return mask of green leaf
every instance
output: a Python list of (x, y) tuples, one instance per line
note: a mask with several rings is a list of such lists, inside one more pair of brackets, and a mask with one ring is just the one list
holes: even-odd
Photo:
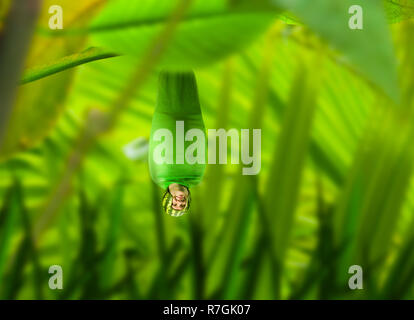
[(276, 6), (280, 6), (292, 12), (302, 19), (304, 23), (319, 34), (337, 49), (343, 53), (358, 70), (393, 99), (399, 102), (399, 93), (396, 68), (396, 60), (394, 54), (393, 47), (387, 22), (381, 2), (377, 1), (365, 1), (360, 5), (363, 9), (363, 30), (351, 30), (348, 26), (348, 22), (352, 15), (348, 13), (350, 6), (355, 5), (355, 1), (349, 0), (334, 1), (318, 0), (311, 1), (305, 0), (269, 0)]
[[(358, 264), (364, 267), (371, 279), (377, 280), (381, 275), (381, 268), (389, 251), (410, 183), (410, 178), (412, 174), (414, 154), (409, 146), (413, 140), (412, 119), (413, 115), (408, 108), (388, 108), (382, 105), (378, 105), (370, 119), (366, 133), (361, 140), (359, 149), (356, 155), (338, 206), (338, 210), (335, 214), (335, 241), (337, 245), (347, 245), (347, 250), (341, 258), (340, 267), (344, 268), (352, 264)], [(339, 281), (342, 286), (346, 282), (346, 274), (342, 274)]]
[(309, 76), (309, 69), (301, 67), (298, 72), (291, 89), (290, 97), (284, 117), (278, 143), (267, 180), (266, 192), (264, 198), (266, 228), (271, 236), (271, 254), (275, 264), (276, 288), (276, 295), (280, 296), (280, 278), (286, 253), (288, 247), (294, 220), (295, 212), (302, 174), (309, 145), (314, 112), (316, 108), (316, 81)]
[[(43, 80), (30, 83), (20, 87), (19, 96), (12, 114), (5, 137), (3, 147), (0, 152), (0, 160), (7, 158), (16, 152), (25, 150), (33, 146), (47, 135), (54, 125), (63, 107), (66, 96), (68, 92), (67, 88), (72, 78), (72, 72), (68, 71), (47, 78)], [(36, 112), (32, 109), (36, 106)]]
[(106, 237), (105, 257), (104, 257), (101, 265), (100, 282), (101, 287), (103, 290), (108, 289), (113, 281), (114, 268), (116, 259), (117, 246), (118, 246), (121, 223), (122, 219), (121, 218), (123, 207), (124, 191), (125, 187), (122, 183), (118, 183), (120, 184), (116, 186), (111, 205), (110, 205), (108, 214), (110, 223), (108, 229)]
[(382, 291), (382, 295), (379, 299), (395, 299), (404, 298), (412, 287), (414, 282), (414, 256), (412, 253), (412, 249), (414, 245), (414, 237), (411, 235), (407, 235), (406, 239), (400, 248), (397, 256), (395, 260), (388, 273), (387, 278)]
[[(255, 190), (256, 186), (255, 180), (253, 176), (247, 176), (239, 175), (235, 181), (230, 203), (221, 232), (218, 237), (219, 241), (215, 247), (214, 256), (208, 260), (208, 268), (207, 295), (213, 299), (235, 299), (237, 292), (236, 290), (239, 276), (239, 266), (242, 260), (247, 243), (250, 222), (252, 219), (256, 194)], [(215, 290), (212, 294), (209, 289), (215, 286)]]
[[(215, 128), (223, 128), (227, 130), (230, 127), (229, 122), (231, 100), (232, 82), (232, 67), (231, 59), (225, 62), (222, 74), (220, 88), (220, 96), (217, 102), (218, 106), (218, 112), (215, 118)], [(223, 191), (224, 182), (223, 176), (224, 170), (223, 166), (217, 165), (207, 166), (206, 173), (204, 178), (205, 184), (204, 194), (205, 198), (218, 198)], [(219, 212), (219, 202), (213, 201), (206, 201), (204, 209), (207, 212)], [(213, 215), (204, 215), (202, 218), (204, 227), (208, 229), (212, 228), (216, 220)], [(213, 246), (211, 246), (212, 242), (206, 241), (206, 249), (208, 253)]]
[(12, 186), (11, 186), (7, 193), (5, 198), (6, 202), (0, 211), (0, 269), (0, 281), (3, 282), (3, 276), (5, 268), (7, 262), (7, 258), (9, 254), (11, 239), (13, 235), (13, 230), (16, 229), (16, 220), (18, 216), (19, 205), (16, 193), (17, 188), (16, 183)]
[(80, 53), (77, 53), (61, 58), (46, 65), (41, 66), (37, 66), (26, 70), (20, 82), (20, 84), (28, 83), (54, 74), (80, 65), (94, 61), (108, 58), (117, 56), (117, 55), (105, 51), (99, 48), (89, 48)]
[[(275, 18), (276, 14), (268, 10), (258, 11), (232, 10), (225, 0), (202, 1), (196, 0), (181, 22), (173, 39), (161, 63), (162, 68), (175, 69), (184, 69), (193, 68), (209, 64), (219, 60), (243, 48), (260, 35)], [(149, 0), (133, 1), (129, 0), (119, 0), (109, 3), (92, 24), (90, 28), (92, 35), (92, 42), (109, 49), (114, 52), (128, 54), (140, 57), (147, 50), (148, 46), (162, 29), (177, 1), (165, 0), (161, 1)]]
[[(328, 175), (335, 184), (339, 186), (343, 183), (348, 167), (351, 163), (358, 141), (366, 122), (369, 110), (373, 107), (375, 91), (349, 67), (345, 65), (329, 52), (323, 51), (326, 58), (324, 69), (327, 75), (333, 81), (325, 81), (319, 91), (318, 97), (319, 105), (315, 120), (315, 127), (310, 147), (310, 154), (313, 161), (321, 171)], [(290, 34), (285, 41), (279, 41), (272, 50), (276, 53), (273, 68), (271, 92), (269, 98), (270, 115), (279, 123), (284, 112), (286, 103), (289, 98), (289, 87), (294, 75), (292, 71), (297, 64), (298, 58), (306, 52), (315, 52), (315, 45), (306, 38), (306, 29), (295, 27), (290, 31), (291, 27), (285, 26), (283, 34)], [(243, 55), (243, 61), (251, 73), (257, 72), (258, 64), (255, 57), (259, 54), (258, 50), (264, 45), (260, 41), (247, 51), (248, 55)], [(248, 82), (245, 88), (236, 88), (237, 94), (247, 95)]]
[[(26, 36), (22, 37), (23, 31), (16, 28), (11, 29), (18, 33), (14, 37), (11, 31), (7, 48), (13, 48), (9, 57), (4, 56), (6, 68), (1, 68), (4, 73), (12, 75), (4, 78), (5, 85), (0, 82), (0, 96), (5, 103), (1, 105), (0, 112), (7, 116), (1, 117), (0, 122), (4, 122), (5, 131), (0, 152), (0, 161), (11, 156), (15, 153), (32, 147), (48, 135), (55, 124), (64, 106), (65, 99), (68, 93), (73, 74), (73, 69), (51, 76), (44, 80), (26, 84), (17, 88), (17, 98), (9, 103), (10, 95), (13, 90), (9, 90), (10, 86), (17, 86), (22, 76), (20, 72), (16, 75), (6, 71), (15, 65), (14, 61), (20, 54), (14, 54), (20, 51), (21, 42)], [(93, 49), (74, 56), (73, 52), (79, 52), (84, 46), (85, 35), (74, 37), (46, 37), (36, 33), (31, 42), (31, 46), (25, 61), (25, 65), (28, 70), (23, 79), (23, 83), (29, 82), (88, 61), (88, 60), (101, 58), (104, 53)], [(84, 24), (85, 20), (89, 21), (95, 12), (105, 0), (87, 0), (76, 4), (66, 0), (55, 2), (51, 0), (41, 1), (44, 7), (40, 8), (40, 15), (37, 26), (41, 28), (48, 26), (50, 15), (48, 11), (49, 7), (54, 4), (62, 5), (64, 9), (64, 28), (72, 28)], [(23, 28), (25, 24), (18, 22), (19, 26)], [(19, 21), (29, 20), (21, 17)], [(32, 10), (37, 6), (29, 6)], [(3, 97), (2, 90), (6, 92)]]
[[(74, 68), (63, 71), (64, 63), (59, 66), (51, 64), (49, 69), (46, 68), (42, 71), (40, 67), (31, 70), (27, 76), (26, 80), (29, 81), (50, 74), (51, 75), (38, 81), (33, 81), (19, 86), (17, 95), (4, 138), (2, 149), (0, 151), (0, 161), (10, 157), (17, 152), (26, 150), (34, 146), (47, 136), (55, 125), (65, 105), (67, 95), (70, 93), (69, 86), (71, 84), (74, 74)], [(28, 65), (33, 66), (37, 60), (44, 62), (46, 58), (52, 61), (59, 61), (61, 57), (80, 50), (84, 45), (85, 36), (66, 39), (57, 39), (53, 41), (44, 38), (40, 36), (36, 36), (33, 40), (34, 44), (27, 61)], [(53, 74), (58, 68), (62, 68), (59, 73)]]
[[(32, 268), (31, 275), (33, 276), (31, 284), (32, 284), (34, 291), (34, 295), (36, 299), (42, 299), (42, 285), (43, 271), (39, 263), (39, 258), (37, 250), (34, 245), (33, 240), (31, 222), (26, 208), (22, 186), (20, 182), (16, 180), (11, 190), (11, 196), (8, 216), (11, 216), (8, 219), (16, 220), (16, 217), (12, 217), (13, 215), (18, 217), (20, 214), (20, 221), (22, 225), (23, 233), (23, 237), (19, 239), (17, 249), (15, 246), (15, 251), (10, 256), (8, 261), (9, 267), (3, 282), (2, 291), (2, 295), (7, 299), (16, 299), (21, 288), (28, 282), (24, 271), (27, 264), (31, 264)], [(16, 230), (15, 221), (8, 221), (9, 227)], [(6, 232), (5, 237), (9, 236)], [(7, 241), (7, 238), (1, 239)]]
[(385, 10), (387, 14), (388, 20), (392, 23), (396, 23), (405, 20), (412, 19), (414, 16), (414, 1), (412, 0), (384, 0)]

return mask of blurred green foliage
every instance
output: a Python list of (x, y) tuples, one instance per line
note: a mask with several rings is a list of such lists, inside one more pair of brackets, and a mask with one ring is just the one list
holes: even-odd
[[(365, 6), (366, 30), (348, 30), (348, 2), (314, 1), (310, 7), (307, 1), (234, 0), (230, 1), (90, 0), (79, 2), (65, 0), (44, 0), (30, 47), (13, 104), (7, 106), (0, 97), (0, 108), (12, 110), (0, 144), (0, 299), (13, 299), (414, 299), (413, 185), (412, 180), (414, 126), (413, 119), (414, 66), (412, 0), (375, 2)], [(195, 69), (206, 128), (262, 128), (262, 170), (258, 176), (243, 176), (239, 165), (208, 165), (204, 181), (192, 190), (193, 200), (191, 213), (176, 219), (160, 212), (161, 190), (151, 181), (148, 170), (146, 149), (156, 97), (157, 75), (160, 69)], [(64, 30), (48, 30), (48, 7), (54, 4), (63, 6)], [(364, 290), (350, 290), (348, 268), (357, 264), (364, 269)], [(63, 266), (63, 290), (50, 290), (48, 284), (50, 265)], [(0, 2), (0, 31), (7, 35), (7, 16), (13, 20), (8, 1)], [(15, 37), (10, 44), (22, 45)], [(2, 73), (1, 87), (8, 77)]]

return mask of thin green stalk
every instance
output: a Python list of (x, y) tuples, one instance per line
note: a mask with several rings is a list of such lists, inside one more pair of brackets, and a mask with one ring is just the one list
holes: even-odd
[(35, 81), (49, 76), (80, 65), (95, 61), (119, 56), (117, 54), (111, 53), (99, 48), (92, 47), (87, 49), (83, 52), (77, 53), (61, 58), (58, 60), (43, 66), (34, 67), (26, 71), (20, 81), (21, 85)]
[(9, 190), (6, 194), (6, 200), (3, 207), (0, 212), (0, 216), (3, 222), (1, 227), (0, 240), (0, 283), (4, 282), (3, 281), (3, 274), (6, 266), (12, 234), (13, 234), (13, 230), (16, 226), (16, 220), (18, 216), (18, 206), (16, 192), (16, 182)]
[[(271, 233), (271, 241), (270, 246), (275, 276), (275, 299), (281, 299), (282, 276), (286, 254), (290, 243), (290, 238), (294, 222), (295, 211), (300, 188), (300, 184), (310, 141), (313, 118), (316, 108), (316, 86), (319, 81), (311, 80), (309, 74), (309, 68), (301, 67), (298, 71), (290, 93), (290, 100), (283, 121), (277, 147), (274, 152), (274, 160), (267, 180), (266, 193), (264, 198), (265, 204), (267, 227)], [(310, 66), (310, 61), (305, 65)]]
[[(233, 71), (233, 64), (232, 59), (228, 59), (224, 65), (221, 84), (220, 95), (217, 107), (216, 123), (215, 128), (219, 128), (228, 129), (231, 99)], [(207, 167), (207, 171), (205, 177), (204, 199), (219, 199), (223, 189), (224, 175), (224, 169), (222, 165), (211, 165)], [(220, 244), (220, 237), (215, 237), (215, 242), (212, 236), (210, 239), (209, 235), (214, 236), (216, 234), (206, 233), (207, 239), (205, 242), (205, 251), (207, 255), (207, 261), (211, 261), (211, 257), (215, 254), (217, 248)], [(217, 220), (213, 214), (202, 215), (204, 230), (214, 230), (216, 225)], [(219, 214), (219, 207), (220, 203), (217, 201), (205, 201), (205, 212)]]

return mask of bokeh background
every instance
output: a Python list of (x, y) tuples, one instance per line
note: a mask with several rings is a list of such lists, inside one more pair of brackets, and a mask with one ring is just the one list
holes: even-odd
[[(83, 0), (0, 0), (0, 299), (410, 299), (414, 298), (413, 136), (414, 50), (413, 33), (414, 0), (362, 1), (364, 30), (349, 29), (349, 7), (359, 1), (337, 0), (259, 0), (193, 0)], [(203, 182), (192, 190), (193, 201), (191, 213), (175, 219), (160, 211), (161, 190), (150, 180), (147, 161), (148, 136), (155, 103), (159, 70), (191, 70), (196, 72), (204, 120), (207, 128), (262, 128), (262, 170), (258, 176), (242, 176), (241, 165), (208, 165)], [(363, 269), (363, 290), (350, 290), (348, 267), (359, 264)], [(50, 265), (63, 267), (63, 290), (50, 290), (48, 285)], [(49, 29), (49, 7), (56, 4), (63, 8), (63, 30)]]

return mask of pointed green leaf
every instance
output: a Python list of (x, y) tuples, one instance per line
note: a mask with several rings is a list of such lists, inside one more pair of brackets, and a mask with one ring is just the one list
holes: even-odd
[[(273, 258), (276, 264), (275, 269), (277, 279), (281, 277), (281, 270), (289, 243), (291, 232), (293, 227), (294, 217), (304, 164), (307, 156), (311, 133), (314, 112), (316, 108), (315, 80), (310, 78), (308, 68), (301, 67), (296, 77), (291, 89), (290, 98), (284, 117), (280, 134), (272, 166), (267, 179), (267, 184), (264, 202), (266, 214), (267, 227), (272, 239), (271, 247)], [(280, 282), (276, 280), (275, 284), (277, 295), (280, 295)]]
[(61, 58), (46, 65), (38, 66), (26, 70), (19, 84), (23, 84), (37, 80), (54, 74), (80, 65), (94, 61), (108, 58), (117, 56), (117, 55), (105, 51), (99, 48), (89, 48), (82, 52), (77, 53)]
[[(218, 0), (206, 1), (196, 0), (189, 11), (180, 23), (175, 36), (169, 46), (161, 64), (164, 68), (177, 69), (193, 68), (212, 63), (242, 49), (263, 32), (266, 28), (275, 18), (275, 14), (270, 11), (258, 11), (232, 10), (226, 0)], [(177, 1), (165, 0), (143, 0), (139, 1), (123, 0), (110, 2), (101, 13), (93, 22), (90, 28), (92, 35), (93, 42), (107, 48), (113, 52), (129, 54), (139, 58), (145, 51), (151, 42), (162, 29)]]
[(349, 27), (349, 21), (355, 12), (349, 13), (351, 7), (356, 4), (353, 0), (330, 1), (322, 0), (269, 0), (276, 6), (280, 6), (292, 12), (302, 19), (304, 23), (320, 35), (346, 56), (353, 65), (373, 83), (375, 84), (393, 99), (399, 102), (399, 93), (396, 69), (396, 61), (386, 17), (382, 5), (381, 1), (364, 1), (359, 4), (363, 10), (363, 30), (356, 29), (354, 30)]

